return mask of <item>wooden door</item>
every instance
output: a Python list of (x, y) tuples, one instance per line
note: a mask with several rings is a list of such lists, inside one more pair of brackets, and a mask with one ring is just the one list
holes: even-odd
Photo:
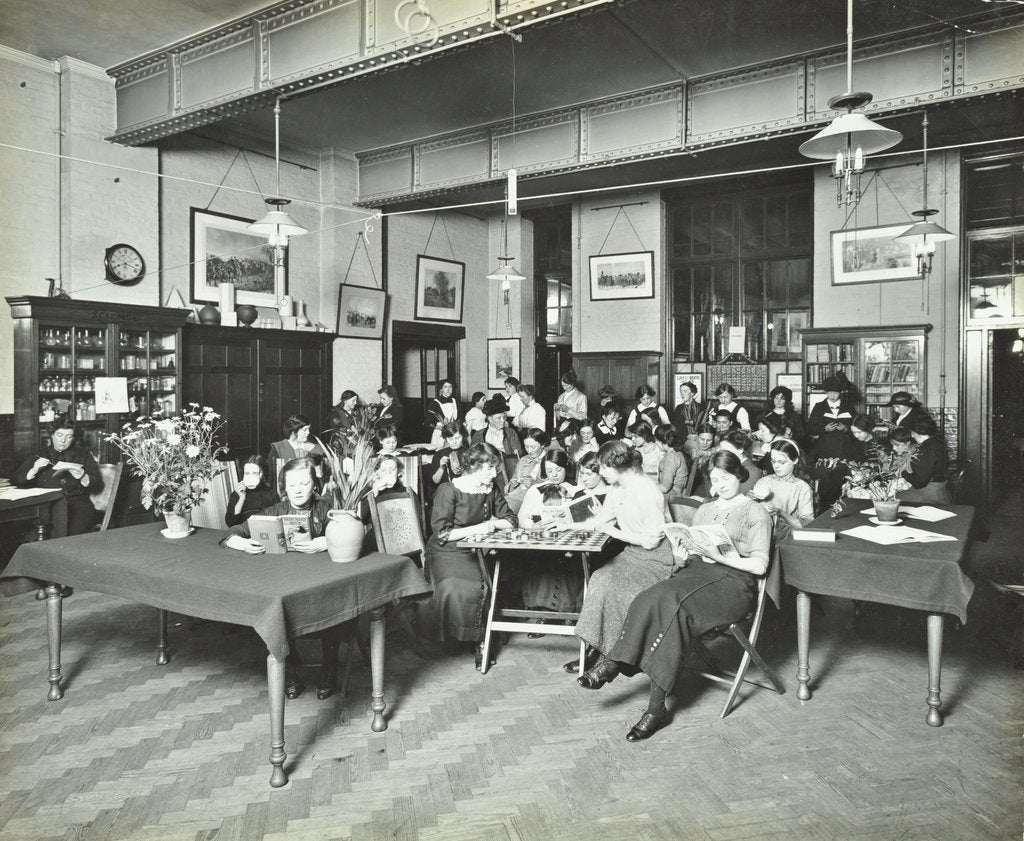
[(325, 344), (313, 334), (312, 338), (307, 338), (300, 336), (270, 336), (261, 339), (258, 345), (259, 398), (258, 431), (259, 452), (266, 452), (273, 442), (282, 439), (285, 421), (292, 415), (299, 414), (309, 418), (313, 435), (321, 435), (329, 426), (329, 416), (331, 405), (331, 369)]

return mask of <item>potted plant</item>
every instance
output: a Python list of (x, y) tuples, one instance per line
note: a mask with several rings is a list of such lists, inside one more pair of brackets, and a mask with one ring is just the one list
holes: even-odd
[(121, 432), (103, 436), (125, 455), (134, 475), (142, 477), (141, 502), (146, 509), (155, 508), (163, 513), (167, 524), (166, 537), (183, 537), (191, 533), (191, 510), (200, 503), (207, 493), (212, 479), (222, 469), (216, 457), (227, 449), (216, 445), (215, 437), (221, 427), (220, 416), (211, 408), (192, 403), (178, 415), (166, 416), (161, 412), (139, 417), (135, 422), (124, 424)]
[(832, 505), (832, 517), (838, 517), (845, 507), (845, 500), (849, 498), (873, 500), (878, 522), (895, 522), (898, 518), (899, 501), (896, 494), (910, 486), (902, 476), (916, 457), (916, 452), (911, 448), (901, 454), (874, 443), (865, 450), (865, 460), (859, 462), (847, 461), (849, 474), (844, 482), (840, 498)]
[(376, 463), (376, 456), (372, 443), (374, 433), (372, 408), (358, 404), (351, 413), (351, 426), (336, 432), (328, 442), (317, 439), (324, 453), (324, 461), (330, 478), (323, 492), (331, 499), (332, 507), (328, 514), (329, 522), (325, 533), (329, 555), (334, 562), (343, 563), (356, 560), (360, 554), (365, 531), (359, 509), (362, 501), (370, 491)]

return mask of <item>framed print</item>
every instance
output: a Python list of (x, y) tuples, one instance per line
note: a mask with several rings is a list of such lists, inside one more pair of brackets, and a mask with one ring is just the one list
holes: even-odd
[(516, 338), (508, 339), (488, 339), (488, 390), (500, 390), (504, 388), (504, 381), (507, 377), (512, 376), (519, 378), (521, 374), (520, 357), (520, 339)]
[(796, 411), (802, 411), (803, 399), (803, 379), (801, 374), (788, 374), (778, 373), (776, 379), (776, 385), (787, 387), (792, 391), (793, 397), (793, 404)]
[(461, 262), (422, 255), (417, 255), (415, 320), (462, 322), (465, 264)]
[(265, 237), (250, 232), (246, 227), (254, 220), (194, 208), (190, 209), (190, 234), (191, 302), (220, 302), (218, 284), (222, 282), (234, 283), (236, 303), (276, 308), (281, 297), (287, 294), (287, 261), (284, 265), (278, 289), (275, 279), (274, 250)]
[(650, 298), (654, 298), (653, 251), (621, 254), (589, 256), (590, 280), (590, 301)]
[(910, 224), (901, 224), (860, 229), (833, 231), (831, 235), (832, 271), (832, 286), (858, 283), (906, 280), (920, 278), (910, 242), (894, 238), (906, 231)]
[(701, 372), (674, 372), (673, 379), (674, 390), (672, 403), (673, 407), (677, 406), (682, 402), (681, 389), (684, 383), (691, 382), (697, 387), (697, 392), (694, 399), (698, 402), (703, 402), (704, 388), (704, 374)]
[(798, 356), (801, 350), (801, 336), (800, 331), (808, 326), (808, 313), (804, 311), (788, 312), (783, 311), (771, 313), (771, 321), (770, 350), (773, 357), (784, 356)]
[(344, 284), (339, 284), (336, 332), (339, 336), (379, 340), (383, 337), (385, 318), (386, 295), (383, 289)]

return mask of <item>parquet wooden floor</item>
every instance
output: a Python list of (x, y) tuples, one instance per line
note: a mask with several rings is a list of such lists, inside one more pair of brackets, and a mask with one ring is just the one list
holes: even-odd
[(926, 648), (923, 615), (878, 606), (856, 619), (849, 602), (821, 599), (826, 612), (812, 616), (812, 701), (802, 705), (795, 697), (795, 629), (791, 618), (770, 612), (763, 649), (788, 689), (786, 696), (749, 688), (729, 719), (718, 718), (725, 691), (696, 677), (684, 679), (671, 725), (643, 744), (629, 744), (623, 736), (646, 705), (646, 680), (621, 678), (598, 693), (581, 690), (559, 667), (575, 652), (570, 638), (514, 639), (486, 677), (475, 672), (469, 654), (445, 654), (425, 663), (407, 649), (400, 635), (390, 635), (386, 674), (390, 729), (379, 735), (369, 731), (369, 676), (361, 667), (354, 672), (350, 697), (317, 701), (312, 690), (285, 706), (289, 786), (269, 789), (269, 734), (263, 650), (252, 631), (173, 617), (171, 664), (155, 666), (155, 610), (103, 595), (79, 591), (65, 603), (65, 699), (46, 703), (46, 637), (43, 605), (26, 596), (0, 600), (0, 841), (135, 839), (150, 841), (334, 841), (556, 841), (587, 838), (630, 841), (697, 839), (1020, 839), (1024, 790), (1021, 750), (1024, 676), (1005, 653), (973, 630), (980, 618), (1014, 621), (1012, 606), (980, 587), (965, 629), (947, 628), (943, 676), (945, 727), (925, 726)]

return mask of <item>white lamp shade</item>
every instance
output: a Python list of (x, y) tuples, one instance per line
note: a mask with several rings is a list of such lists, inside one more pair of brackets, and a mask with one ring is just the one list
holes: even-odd
[(271, 210), (263, 217), (247, 226), (249, 231), (266, 237), (277, 236), (293, 237), (307, 234), (308, 230), (293, 220), (286, 212), (279, 210)]
[(522, 281), (526, 280), (525, 276), (519, 273), (515, 267), (504, 262), (500, 262), (502, 263), (492, 272), (486, 276), (486, 280), (507, 282), (516, 281)]
[(902, 133), (886, 127), (872, 121), (862, 113), (852, 112), (838, 116), (826, 127), (813, 137), (800, 145), (799, 152), (806, 157), (818, 160), (834, 160), (838, 151), (846, 151), (848, 143), (854, 149), (861, 149), (866, 156), (891, 148), (902, 140)]
[(933, 242), (949, 241), (956, 239), (956, 235), (950, 232), (934, 222), (920, 221), (908, 227), (906, 231), (896, 237), (898, 239), (922, 243), (926, 241)]

